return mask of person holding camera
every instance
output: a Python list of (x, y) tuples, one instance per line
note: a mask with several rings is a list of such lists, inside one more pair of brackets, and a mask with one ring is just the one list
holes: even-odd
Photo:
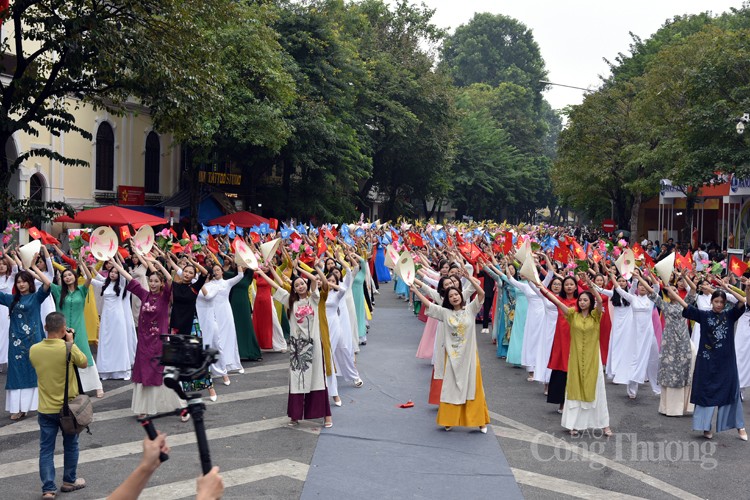
[[(66, 328), (65, 316), (57, 311), (47, 315), (45, 322), (47, 338), (31, 347), (29, 357), (37, 376), (39, 401), (38, 410), (38, 421), (40, 429), (40, 446), (39, 469), (43, 493), (42, 498), (51, 499), (55, 497), (56, 493), (54, 456), (55, 444), (60, 424), (60, 411), (63, 406), (65, 386), (66, 370), (68, 375), (68, 395), (69, 401), (79, 395), (75, 370), (67, 370), (67, 344), (71, 344), (71, 362), (80, 369), (88, 367), (87, 357), (74, 343), (74, 330)], [(83, 489), (86, 485), (85, 479), (77, 477), (78, 449), (78, 434), (63, 434), (64, 458), (62, 493)]]

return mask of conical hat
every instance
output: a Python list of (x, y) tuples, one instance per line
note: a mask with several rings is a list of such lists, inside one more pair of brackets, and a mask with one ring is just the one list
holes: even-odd
[(260, 245), (260, 252), (262, 257), (265, 262), (270, 262), (272, 258), (275, 254), (281, 242), (281, 238), (276, 238)]
[(133, 239), (133, 249), (135, 253), (142, 256), (150, 252), (154, 243), (154, 232), (152, 227), (148, 225), (144, 225), (139, 228)]
[(99, 261), (107, 261), (113, 258), (118, 251), (118, 241), (116, 233), (108, 226), (100, 226), (93, 231), (90, 237), (91, 254)]
[(520, 248), (518, 248), (515, 254), (515, 259), (519, 262), (523, 264), (525, 263), (527, 255), (531, 254), (531, 249), (530, 240), (526, 239), (522, 244)]
[(385, 266), (391, 269), (395, 269), (397, 264), (399, 260), (399, 254), (392, 244), (389, 244), (386, 249), (385, 256)]
[(675, 253), (671, 253), (671, 254), (659, 262), (654, 266), (654, 270), (657, 275), (663, 280), (665, 284), (669, 284), (674, 270), (675, 259), (676, 255)]
[(533, 253), (529, 253), (526, 257), (520, 270), (519, 274), (531, 282), (535, 283), (539, 283), (539, 278)]
[(18, 248), (18, 252), (23, 265), (24, 269), (30, 269), (35, 255), (40, 252), (42, 246), (40, 240), (34, 240), (29, 243)]
[(405, 251), (400, 255), (397, 265), (397, 271), (405, 283), (410, 286), (414, 283), (415, 275), (415, 266), (412, 258), (409, 252)]
[(238, 266), (246, 267), (254, 271), (258, 269), (258, 262), (253, 252), (241, 238), (237, 238), (234, 240), (235, 260)]
[(615, 263), (616, 267), (622, 276), (626, 279), (630, 279), (635, 268), (635, 256), (632, 250), (627, 247), (622, 253)]

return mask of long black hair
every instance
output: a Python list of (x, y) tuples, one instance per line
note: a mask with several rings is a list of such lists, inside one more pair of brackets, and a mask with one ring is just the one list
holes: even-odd
[(295, 302), (300, 299), (300, 298), (295, 289), (294, 284), (297, 279), (302, 279), (306, 283), (308, 295), (311, 288), (311, 281), (303, 276), (297, 275), (293, 275), (291, 289), (289, 295), (289, 301), (288, 305), (287, 314), (288, 319), (292, 320), (293, 309)]
[(561, 291), (559, 295), (561, 299), (565, 300), (569, 298), (565, 295), (565, 282), (569, 280), (572, 280), (576, 286), (573, 293), (573, 297), (577, 300), (579, 296), (578, 287), (578, 283), (575, 278), (572, 277), (572, 276), (568, 276), (563, 279)]
[[(629, 303), (630, 302), (625, 299), (614, 289), (614, 293), (612, 297), (611, 302), (614, 307), (626, 307), (630, 305)], [(615, 279), (617, 280), (621, 276), (616, 276)]]
[(62, 309), (69, 291), (68, 285), (65, 284), (63, 279), (65, 272), (70, 272), (74, 274), (75, 280), (73, 286), (74, 291), (78, 290), (78, 274), (71, 269), (67, 268), (62, 271), (60, 276), (61, 286), (61, 290), (59, 304), (59, 308)]
[[(110, 274), (112, 270), (117, 270), (113, 269), (107, 272), (107, 276), (101, 290), (100, 295), (103, 296), (105, 291), (112, 282), (110, 278)], [(113, 289), (115, 292), (116, 296), (120, 296), (121, 291), (119, 275), (118, 271), (118, 279), (114, 283)], [(122, 297), (124, 299), (126, 294), (123, 292)]]
[(20, 301), (21, 295), (18, 289), (17, 284), (19, 280), (23, 280), (28, 284), (29, 288), (29, 294), (32, 294), (36, 292), (36, 286), (34, 282), (34, 278), (32, 274), (27, 271), (23, 270), (17, 273), (14, 281), (14, 290), (13, 299), (9, 308), (9, 318), (12, 314), (15, 306)]
[[(447, 276), (446, 276), (439, 278), (438, 283), (437, 290), (438, 294), (442, 297), (444, 297), (446, 292), (446, 289), (452, 287), (453, 283), (451, 278)], [(448, 285), (446, 285), (446, 282), (451, 283)]]

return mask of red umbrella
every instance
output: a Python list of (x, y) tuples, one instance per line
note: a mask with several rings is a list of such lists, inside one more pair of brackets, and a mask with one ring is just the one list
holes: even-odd
[(110, 205), (87, 210), (76, 213), (75, 217), (71, 220), (65, 216), (58, 217), (54, 222), (72, 222), (80, 224), (102, 225), (113, 226), (120, 226), (129, 224), (136, 228), (145, 225), (155, 226), (169, 223), (166, 219), (152, 215), (118, 206)]
[(223, 226), (233, 222), (236, 226), (246, 228), (259, 225), (263, 223), (269, 223), (269, 220), (256, 214), (246, 211), (240, 211), (234, 213), (225, 215), (209, 221), (209, 225), (221, 225)]

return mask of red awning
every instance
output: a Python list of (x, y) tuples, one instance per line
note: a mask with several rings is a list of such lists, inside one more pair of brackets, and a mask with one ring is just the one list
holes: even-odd
[(90, 209), (76, 213), (75, 217), (71, 219), (65, 215), (56, 218), (54, 222), (69, 222), (80, 224), (119, 226), (129, 224), (136, 228), (145, 225), (155, 226), (169, 223), (166, 219), (156, 216), (118, 206), (111, 205)]
[(232, 223), (239, 227), (246, 228), (259, 225), (263, 223), (269, 223), (269, 220), (256, 214), (246, 211), (240, 211), (234, 213), (225, 215), (209, 221), (209, 225), (221, 225), (223, 226)]

